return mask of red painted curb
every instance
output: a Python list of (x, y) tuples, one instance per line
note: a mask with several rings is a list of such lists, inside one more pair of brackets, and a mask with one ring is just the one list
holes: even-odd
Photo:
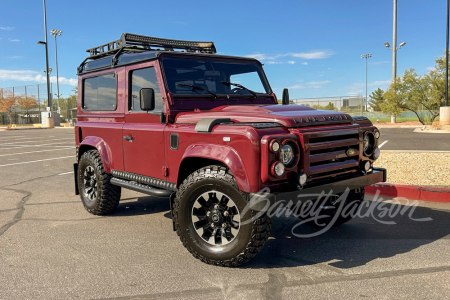
[(416, 186), (398, 185), (386, 183), (379, 183), (370, 186), (366, 186), (365, 191), (368, 194), (375, 194), (379, 190), (380, 196), (391, 197), (400, 197), (412, 200), (430, 201), (433, 202), (450, 203), (450, 189), (440, 188), (433, 188)]

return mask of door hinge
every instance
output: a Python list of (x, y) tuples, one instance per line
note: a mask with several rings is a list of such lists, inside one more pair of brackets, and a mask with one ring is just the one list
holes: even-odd
[(162, 169), (162, 174), (164, 177), (168, 177), (168, 172), (169, 174), (168, 169), (168, 168), (164, 166)]

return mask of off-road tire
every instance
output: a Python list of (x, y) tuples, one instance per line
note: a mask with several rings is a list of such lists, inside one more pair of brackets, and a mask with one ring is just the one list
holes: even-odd
[(205, 263), (219, 266), (230, 267), (236, 267), (249, 261), (259, 253), (267, 241), (269, 237), (271, 229), (271, 218), (264, 214), (255, 219), (257, 212), (250, 210), (243, 216), (241, 216), (241, 222), (250, 217), (254, 217), (252, 221), (240, 227), (240, 230), (235, 239), (227, 245), (217, 246), (210, 245), (206, 242), (196, 233), (192, 223), (191, 209), (194, 201), (199, 193), (213, 189), (221, 192), (226, 191), (227, 195), (234, 201), (241, 212), (249, 200), (249, 195), (240, 191), (235, 181), (232, 173), (226, 168), (221, 166), (211, 165), (200, 169), (194, 172), (187, 177), (180, 186), (174, 200), (173, 212), (175, 229), (183, 244), (194, 257)]
[[(347, 199), (345, 201), (344, 206), (354, 202), (352, 205), (352, 211), (356, 212), (364, 199), (365, 192), (365, 188), (360, 188), (360, 192), (356, 192), (356, 190), (351, 190), (348, 195)], [(315, 222), (310, 222), (307, 224), (310, 224), (322, 227), (327, 226), (331, 222), (335, 215), (335, 212), (331, 211), (324, 211), (319, 214), (329, 215), (329, 218), (324, 218), (319, 220), (319, 225)], [(345, 217), (341, 213), (336, 219), (332, 225), (333, 227), (337, 227), (349, 221), (353, 218), (353, 215), (346, 213)], [(336, 206), (341, 205), (338, 202)], [(299, 218), (303, 220), (300, 216)]]
[[(111, 175), (104, 170), (100, 155), (97, 150), (90, 150), (84, 153), (83, 153), (79, 161), (78, 168), (78, 188), (80, 192), (81, 201), (88, 212), (95, 215), (106, 215), (115, 211), (119, 203), (121, 195), (121, 187), (110, 184)], [(84, 170), (90, 166), (93, 168), (95, 173), (95, 177), (97, 181), (97, 191), (95, 199), (93, 201), (89, 201), (85, 196), (84, 175)]]

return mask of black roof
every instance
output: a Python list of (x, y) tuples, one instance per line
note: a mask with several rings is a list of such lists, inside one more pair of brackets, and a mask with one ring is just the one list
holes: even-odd
[[(173, 40), (150, 37), (126, 33), (123, 33), (120, 39), (115, 41), (85, 50), (90, 54), (79, 66), (76, 73), (79, 75), (101, 70), (113, 68), (117, 66), (121, 66), (154, 59), (158, 58), (161, 54), (166, 53), (181, 55), (195, 55), (239, 59), (244, 59), (248, 60), (253, 58), (248, 58), (220, 55), (216, 55), (216, 49), (213, 42), (203, 42), (189, 41)], [(174, 51), (179, 48), (182, 51)]]
[(165, 54), (185, 56), (198, 56), (218, 58), (238, 59), (243, 60), (257, 60), (253, 58), (223, 55), (198, 53), (192, 53), (169, 51), (161, 51), (150, 50), (138, 52), (135, 51), (131, 52), (127, 51), (123, 51), (120, 55), (116, 57), (116, 62), (113, 64), (114, 55), (108, 55), (101, 58), (90, 60), (81, 64), (78, 68), (78, 75), (89, 73), (106, 69), (109, 69), (117, 67), (155, 59), (159, 57), (160, 55)]

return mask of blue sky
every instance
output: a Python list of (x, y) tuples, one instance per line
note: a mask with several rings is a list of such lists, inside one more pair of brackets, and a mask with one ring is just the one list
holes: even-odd
[[(86, 49), (120, 38), (122, 32), (177, 39), (214, 41), (219, 54), (255, 57), (261, 59), (272, 87), (280, 98), (283, 87), (289, 87), (291, 98), (338, 96), (365, 94), (365, 61), (360, 58), (362, 54), (372, 53), (373, 57), (369, 59), (369, 93), (378, 87), (386, 88), (390, 82), (392, 52), (385, 49), (384, 42), (392, 43), (392, 0), (366, 1), (333, 1), (329, 0), (289, 1), (139, 1), (88, 1), (84, 0), (70, 1), (47, 0), (47, 18), (49, 31), (54, 28), (64, 32), (58, 39), (58, 50), (60, 90), (64, 97), (68, 95), (76, 82), (76, 67), (86, 56)], [(45, 56), (44, 46), (38, 45), (37, 40), (44, 40), (44, 30), (42, 1), (1, 0), (2, 12), (0, 20), (0, 87), (20, 86), (44, 82)], [(398, 43), (407, 42), (406, 46), (398, 51), (398, 75), (402, 74), (406, 68), (415, 68), (420, 75), (426, 73), (428, 68), (433, 67), (435, 58), (443, 54), (445, 45), (446, 1), (398, 0)], [(50, 67), (55, 68), (54, 37), (48, 34)]]

